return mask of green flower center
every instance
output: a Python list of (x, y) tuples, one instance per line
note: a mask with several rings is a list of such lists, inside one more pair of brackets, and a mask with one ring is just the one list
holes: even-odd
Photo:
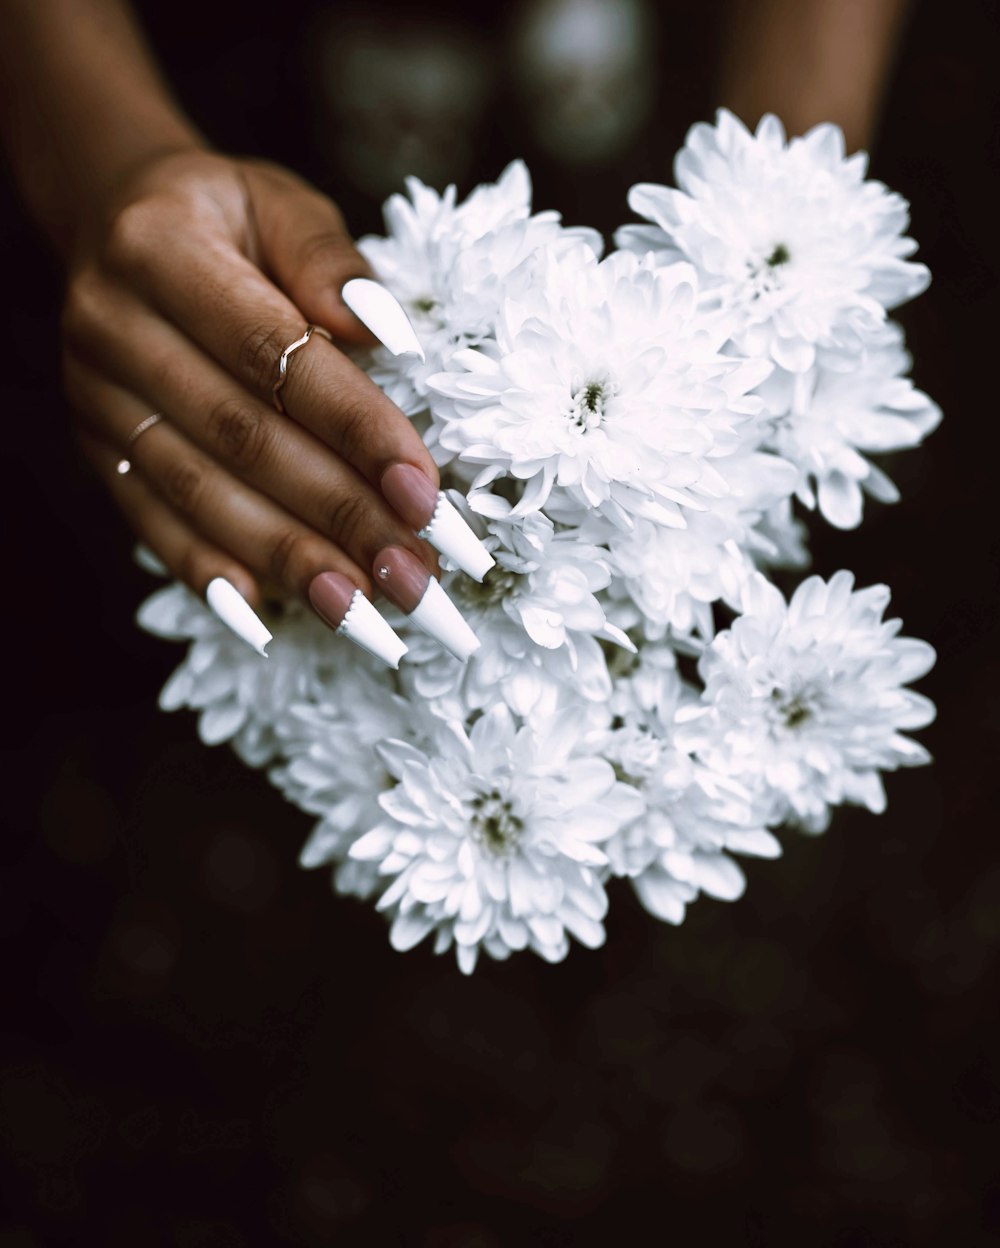
[(518, 592), (521, 575), (497, 564), (486, 573), (482, 582), (476, 582), (470, 577), (462, 577), (453, 587), (456, 595), (462, 602), (470, 607), (488, 610), (498, 607), (506, 600)]
[(568, 416), (572, 423), (584, 432), (598, 427), (602, 424), (606, 411), (607, 403), (617, 392), (617, 388), (608, 376), (591, 378), (578, 387), (572, 395)]
[(796, 695), (789, 697), (779, 690), (774, 690), (771, 695), (781, 721), (786, 728), (794, 730), (813, 717), (814, 712), (812, 707), (800, 697)]
[(516, 848), (524, 829), (523, 821), (515, 812), (512, 802), (495, 788), (487, 793), (479, 793), (471, 801), (472, 814), (470, 828), (473, 839), (487, 852), (495, 857), (506, 857)]

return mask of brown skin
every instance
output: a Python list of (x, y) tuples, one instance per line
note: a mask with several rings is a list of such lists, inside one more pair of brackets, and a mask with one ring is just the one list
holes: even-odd
[[(285, 169), (211, 153), (165, 93), (125, 5), (116, 0), (5, 0), (0, 17), (4, 137), (25, 198), (70, 268), (63, 322), (65, 387), (78, 417), (78, 440), (137, 533), (178, 577), (199, 594), (215, 576), (225, 576), (253, 603), (263, 582), (305, 597), (309, 581), (321, 571), (340, 571), (370, 595), (372, 560), (387, 544), (403, 545), (434, 569), (435, 557), (385, 502), (379, 488), (380, 475), (393, 461), (416, 463), (436, 484), (438, 471), (409, 421), (338, 347), (316, 335), (291, 360), (282, 396), (288, 415), (278, 415), (270, 400), (279, 355), (311, 322), (322, 326), (341, 344), (372, 341), (338, 296), (344, 280), (368, 273), (334, 204)], [(130, 452), (134, 470), (123, 477), (115, 469), (130, 432), (154, 410), (168, 417), (139, 438)]]
[(843, 128), (848, 152), (870, 146), (876, 129), (883, 92), (910, 0), (731, 0), (719, 80), (718, 100), (752, 128), (766, 111), (778, 114), (790, 135), (801, 134), (820, 122), (833, 121)]
[[(368, 272), (334, 204), (284, 169), (214, 154), (169, 96), (124, 0), (4, 0), (0, 8), (0, 128), (25, 201), (69, 267), (64, 323), (64, 371), (82, 446), (138, 535), (161, 557), (171, 572), (200, 594), (213, 577), (225, 576), (254, 603), (265, 581), (302, 596), (314, 574), (341, 571), (369, 594), (372, 559), (385, 546), (404, 546), (434, 569), (434, 555), (386, 505), (377, 485), (386, 466), (400, 460), (419, 465), (436, 484), (436, 468), (409, 422), (337, 347), (316, 336), (293, 359), (283, 397), (289, 416), (277, 415), (269, 398), (279, 354), (311, 322), (326, 327), (341, 344), (371, 341), (337, 294), (346, 278)], [(737, 0), (720, 98), (753, 125), (762, 111), (777, 111), (793, 134), (821, 119), (843, 124), (851, 147), (868, 140), (906, 0)], [(126, 477), (114, 470), (130, 432), (152, 411), (168, 417), (137, 440)]]

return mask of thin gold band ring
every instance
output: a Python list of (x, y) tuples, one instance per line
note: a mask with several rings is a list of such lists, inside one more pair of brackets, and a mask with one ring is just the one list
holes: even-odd
[(164, 419), (162, 413), (155, 413), (146, 417), (133, 429), (126, 442), (123, 456), (117, 463), (117, 472), (121, 475), (125, 475), (131, 471), (132, 464), (128, 454), (137, 439), (150, 428)]
[(278, 361), (278, 376), (272, 388), (272, 397), (276, 410), (281, 414), (285, 414), (286, 410), (280, 396), (280, 392), (285, 382), (289, 360), (293, 353), (308, 343), (314, 332), (331, 341), (331, 334), (320, 326), (308, 324), (303, 335), (284, 349)]

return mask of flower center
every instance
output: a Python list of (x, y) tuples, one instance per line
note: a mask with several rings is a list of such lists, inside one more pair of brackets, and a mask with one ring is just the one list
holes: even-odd
[(607, 403), (617, 392), (618, 388), (606, 374), (585, 381), (572, 394), (570, 407), (567, 414), (569, 420), (584, 432), (601, 426), (604, 417)]
[(752, 299), (756, 300), (764, 294), (780, 288), (783, 284), (780, 270), (791, 261), (791, 254), (786, 244), (780, 242), (773, 245), (771, 252), (762, 260), (748, 260), (746, 264), (752, 290)]
[(470, 802), (473, 812), (470, 823), (471, 836), (484, 850), (495, 857), (504, 857), (510, 854), (516, 847), (522, 835), (524, 826), (522, 819), (514, 812), (513, 805), (509, 799), (503, 798), (499, 790), (494, 789), (489, 792), (477, 794)]
[(799, 695), (789, 696), (780, 690), (774, 689), (771, 694), (779, 719), (785, 728), (794, 730), (813, 717), (814, 712), (812, 707)]
[(520, 574), (496, 564), (485, 575), (482, 582), (476, 582), (470, 577), (462, 577), (453, 587), (455, 594), (467, 605), (474, 608), (491, 609), (498, 607), (508, 598), (514, 596), (518, 590), (521, 579)]

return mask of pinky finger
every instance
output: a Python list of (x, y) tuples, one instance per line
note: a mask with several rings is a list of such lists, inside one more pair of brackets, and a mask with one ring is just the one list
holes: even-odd
[(123, 475), (117, 469), (121, 454), (110, 444), (88, 432), (77, 431), (81, 449), (105, 484), (138, 538), (161, 560), (171, 575), (203, 599), (221, 620), (256, 651), (266, 657), (264, 646), (272, 639), (269, 630), (253, 609), (260, 604), (262, 596), (255, 578), (243, 565), (199, 535), (134, 472)]

